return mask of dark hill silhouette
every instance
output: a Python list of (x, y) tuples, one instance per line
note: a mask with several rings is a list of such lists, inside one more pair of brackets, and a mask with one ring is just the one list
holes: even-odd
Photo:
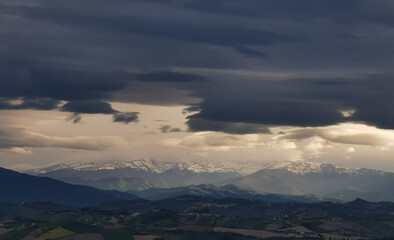
[(0, 202), (12, 203), (49, 201), (54, 203), (71, 206), (91, 206), (108, 201), (111, 201), (119, 199), (133, 199), (138, 198), (131, 194), (114, 191), (99, 190), (95, 188), (86, 186), (69, 184), (56, 180), (45, 177), (37, 177), (2, 168), (0, 168), (0, 187), (1, 191), (0, 198)]

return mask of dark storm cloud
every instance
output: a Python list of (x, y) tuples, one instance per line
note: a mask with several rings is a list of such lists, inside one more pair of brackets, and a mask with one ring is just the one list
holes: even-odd
[(208, 120), (204, 119), (199, 119), (198, 116), (194, 116), (189, 118), (187, 122), (186, 122), (188, 126), (190, 131), (212, 131), (229, 133), (236, 134), (247, 134), (260, 133), (267, 134), (271, 132), (268, 127), (256, 124), (250, 124), (233, 122), (215, 121)]
[(119, 90), (127, 86), (127, 81), (126, 76), (116, 72), (106, 72), (102, 73), (98, 72), (90, 72), (70, 70), (54, 70), (50, 69), (42, 70), (37, 70), (35, 69), (31, 71), (31, 81), (32, 85), (30, 89), (32, 94), (47, 96), (60, 99), (72, 100), (77, 99), (106, 98), (110, 98), (110, 92), (113, 91)]
[[(321, 126), (333, 124), (344, 121), (342, 115), (334, 105), (329, 103), (324, 103), (302, 102), (302, 97), (297, 100), (276, 100), (264, 99), (258, 100), (248, 99), (247, 96), (243, 96), (244, 100), (239, 98), (236, 100), (229, 99), (224, 102), (218, 101), (218, 99), (208, 99), (201, 105), (202, 111), (190, 118), (203, 119), (215, 121), (234, 122), (259, 124), (272, 125), (308, 126)], [(225, 126), (220, 126), (224, 129), (228, 128)], [(189, 125), (194, 123), (192, 120)]]
[(236, 0), (214, 0), (210, 1), (192, 0), (188, 1), (182, 0), (154, 0), (155, 2), (163, 4), (170, 5), (174, 7), (191, 9), (197, 11), (210, 13), (234, 15), (251, 18), (293, 18), (301, 20), (313, 16), (325, 16), (328, 12), (343, 11), (350, 10), (357, 6), (357, 3), (361, 3), (364, 1), (348, 0), (344, 1), (340, 0), (332, 0), (328, 1), (322, 0), (303, 0), (299, 1), (295, 0), (283, 0), (279, 1), (275, 0), (246, 0), (242, 1)]
[(136, 122), (140, 121), (138, 119), (139, 112), (118, 112), (113, 114), (113, 122), (122, 122), (126, 124), (130, 123), (131, 122)]
[(185, 105), (201, 101), (195, 97), (191, 96), (191, 92), (193, 92), (193, 86), (185, 86), (183, 83), (182, 86), (160, 82), (148, 83), (150, 82), (135, 82), (125, 89), (116, 93), (114, 97), (114, 100), (122, 102), (131, 102), (143, 104), (157, 105), (170, 106), (174, 106)]
[(247, 45), (269, 45), (277, 43), (283, 43), (297, 41), (295, 37), (266, 30), (244, 26), (240, 27), (236, 25), (231, 26), (227, 25), (212, 23), (200, 23), (162, 19), (158, 20), (142, 19), (130, 16), (98, 16), (89, 13), (79, 14), (75, 11), (71, 11), (64, 8), (48, 7), (26, 7), (7, 7), (3, 6), (3, 12), (10, 14), (21, 14), (25, 17), (44, 21), (53, 22), (61, 25), (93, 31), (101, 31), (124, 34), (138, 34), (150, 36), (174, 39), (178, 41), (195, 42), (222, 46), (231, 47), (238, 51), (247, 55), (252, 55), (255, 57), (259, 55), (263, 56), (264, 54), (248, 48)]
[(61, 111), (74, 112), (74, 114), (70, 118), (74, 123), (78, 123), (82, 119), (81, 114), (113, 114), (113, 122), (121, 122), (127, 124), (131, 122), (138, 122), (138, 118), (139, 112), (120, 112), (112, 108), (111, 104), (102, 101), (94, 100), (85, 100), (81, 101), (71, 101), (62, 106)]
[(73, 113), (67, 120), (67, 121), (71, 121), (75, 124), (80, 122), (82, 119), (82, 117), (80, 113)]
[(82, 101), (71, 101), (62, 106), (61, 110), (63, 111), (80, 113), (93, 114), (111, 114), (116, 113), (116, 112), (109, 103), (101, 101), (91, 100), (84, 100)]
[(158, 129), (163, 133), (170, 133), (177, 132), (181, 132), (183, 131), (179, 128), (174, 128), (169, 125), (163, 125)]
[(0, 83), (0, 96), (11, 98), (16, 98), (21, 97), (42, 99), (43, 98), (50, 98), (60, 100), (69, 100), (90, 99), (105, 98), (107, 99), (111, 97), (111, 92), (127, 87), (129, 78), (124, 74), (113, 71), (102, 72), (98, 71), (72, 70), (68, 69), (51, 69), (37, 68), (33, 62), (29, 63), (7, 62), (0, 58), (0, 76), (2, 80)]
[(171, 71), (156, 71), (154, 72), (150, 72), (134, 74), (134, 77), (136, 80), (148, 82), (174, 82), (178, 83), (197, 82), (204, 82), (208, 80), (204, 77), (200, 75), (189, 73), (183, 73)]
[(60, 103), (60, 101), (49, 98), (39, 98), (35, 99), (25, 99), (17, 100), (17, 102), (12, 104), (12, 100), (8, 99), (1, 99), (0, 102), (0, 109), (3, 110), (11, 110), (26, 109), (45, 110), (49, 110), (56, 109)]
[(246, 0), (242, 1), (238, 0), (214, 0), (210, 1), (192, 0), (188, 1), (182, 0), (152, 0), (157, 3), (178, 8), (189, 9), (195, 11), (216, 14), (221, 14), (239, 16), (250, 18), (279, 19), (289, 19), (297, 21), (307, 21), (311, 19), (325, 19), (339, 23), (349, 23), (357, 21), (367, 21), (392, 27), (394, 24), (394, 18), (391, 13), (393, 6), (391, 0), (379, 0), (375, 1), (363, 0), (332, 0), (328, 1), (324, 0), (283, 0), (279, 1), (275, 0)]
[(262, 52), (255, 50), (252, 49), (244, 46), (236, 46), (235, 49), (236, 50), (239, 52), (244, 54), (250, 57), (263, 58), (267, 57), (266, 56), (266, 54)]
[[(0, 57), (0, 95), (4, 99), (0, 101), (0, 109), (37, 109), (46, 110), (55, 109), (60, 100), (72, 101), (73, 108), (78, 104), (83, 104), (83, 113), (102, 113), (101, 109), (89, 111), (86, 106), (87, 103), (93, 104), (86, 100), (96, 100), (107, 101), (111, 100), (123, 90), (127, 90), (127, 97), (126, 101), (131, 101), (144, 103), (157, 102), (167, 104), (166, 98), (171, 98), (174, 103), (179, 104), (180, 92), (191, 88), (184, 85), (175, 85), (178, 84), (187, 84), (208, 82), (207, 78), (201, 75), (190, 73), (185, 73), (174, 71), (146, 71), (142, 73), (128, 73), (124, 71), (115, 71), (111, 69), (86, 70), (54, 68), (44, 68), (36, 65), (45, 64), (37, 62), (6, 61)], [(171, 86), (169, 85), (158, 86), (138, 85), (138, 82), (176, 84)], [(13, 105), (9, 104), (8, 100), (16, 99), (23, 98), (23, 103), (18, 105)], [(168, 88), (168, 90), (177, 92), (171, 96), (164, 92), (162, 88)], [(130, 87), (136, 92), (132, 96), (128, 96), (130, 91), (126, 89)], [(61, 109), (64, 111), (72, 111), (68, 104)], [(150, 98), (146, 99), (146, 92), (152, 92)], [(104, 113), (111, 113), (111, 110), (107, 109)], [(183, 93), (187, 99), (187, 93)], [(138, 94), (142, 95), (140, 100)], [(162, 93), (154, 93), (154, 91), (160, 92)], [(119, 98), (115, 100), (123, 100)]]
[(199, 112), (201, 109), (199, 105), (197, 104), (193, 104), (183, 109), (183, 114), (191, 113), (195, 112)]
[[(290, 125), (295, 126), (322, 126), (351, 121), (365, 123), (383, 128), (394, 129), (394, 116), (391, 107), (394, 103), (392, 63), (394, 59), (393, 37), (394, 5), (393, 1), (335, 0), (282, 0), (218, 0), (206, 1), (188, 0), (138, 1), (78, 0), (62, 1), (31, 0), (29, 4), (17, 1), (0, 4), (0, 109), (56, 109), (60, 100), (68, 101), (60, 110), (78, 113), (101, 113), (114, 115), (114, 121), (131, 122), (136, 120), (134, 114), (120, 113), (108, 103), (114, 101), (161, 105), (189, 105), (187, 112), (193, 114), (188, 120), (190, 131), (219, 131), (233, 133), (267, 133), (266, 126)], [(345, 116), (340, 111), (352, 110), (353, 115)], [(21, 98), (20, 103), (10, 101)]]
[[(249, 82), (249, 88), (238, 88), (236, 92), (232, 87), (225, 88), (220, 86), (215, 87), (221, 91), (215, 91), (215, 94), (207, 92), (201, 97), (205, 99), (200, 105), (201, 111), (189, 117), (188, 125), (191, 130), (198, 131), (207, 130), (230, 131), (226, 129), (226, 124), (212, 124), (211, 121), (226, 122), (231, 124), (235, 122), (271, 125), (304, 126), (326, 126), (350, 121), (364, 123), (382, 128), (393, 129), (394, 115), (390, 103), (394, 103), (394, 96), (391, 91), (394, 87), (394, 75), (373, 74), (369, 75), (357, 76), (353, 78), (332, 79), (322, 78), (281, 80), (276, 82), (262, 80)], [(346, 116), (341, 112), (351, 110), (353, 114)]]

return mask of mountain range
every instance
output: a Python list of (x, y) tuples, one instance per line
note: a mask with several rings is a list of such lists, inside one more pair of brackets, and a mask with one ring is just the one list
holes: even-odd
[[(107, 190), (116, 177), (120, 182), (128, 182), (130, 187), (126, 190), (138, 190), (151, 188), (152, 186), (165, 188), (201, 184), (215, 184), (220, 182), (238, 177), (254, 172), (255, 169), (249, 169), (245, 167), (240, 167), (236, 164), (233, 165), (213, 162), (189, 163), (182, 163), (164, 162), (149, 160), (135, 160), (130, 162), (84, 163), (68, 163), (51, 166), (47, 168), (28, 171), (26, 173), (39, 176), (44, 176), (75, 184), (86, 184)], [(113, 187), (113, 189), (124, 191), (124, 186)], [(142, 184), (138, 184), (138, 179), (143, 180)], [(101, 180), (99, 184), (96, 180)]]
[(178, 196), (180, 192), (185, 193), (193, 193), (197, 195), (208, 195), (206, 187), (201, 188), (201, 186), (209, 186), (210, 191), (215, 189), (215, 194), (211, 193), (212, 196), (226, 195), (222, 188), (227, 185), (234, 185), (243, 189), (247, 189), (261, 195), (267, 194), (296, 195), (313, 195), (320, 199), (337, 199), (345, 201), (350, 201), (356, 198), (361, 198), (371, 201), (394, 201), (394, 190), (391, 185), (394, 181), (394, 173), (362, 168), (354, 168), (303, 161), (293, 161), (265, 164), (240, 164), (228, 162), (224, 163), (216, 162), (190, 162), (177, 163), (148, 160), (135, 160), (127, 162), (83, 163), (71, 163), (55, 165), (50, 167), (28, 171), (27, 173), (39, 176), (44, 176), (75, 184), (82, 184), (108, 190), (112, 189), (131, 192), (137, 195), (153, 199), (162, 198), (161, 195)]
[(205, 173), (209, 172), (214, 173), (227, 173), (234, 172), (245, 175), (249, 174), (261, 169), (264, 164), (257, 165), (254, 163), (244, 164), (240, 164), (236, 162), (225, 162), (227, 163), (211, 161), (187, 162), (172, 162), (149, 160), (140, 159), (126, 162), (121, 161), (103, 162), (70, 162), (53, 165), (45, 168), (29, 170), (27, 173), (34, 174), (42, 174), (57, 171), (55, 170), (71, 169), (85, 171), (111, 170), (118, 169), (134, 169), (148, 172), (161, 173), (171, 170), (177, 169), (178, 170), (192, 171), (198, 173)]
[(312, 194), (320, 197), (337, 199), (345, 201), (350, 201), (358, 198), (362, 198), (371, 201), (394, 201), (394, 190), (391, 185), (394, 181), (394, 173), (380, 171), (367, 169), (353, 169), (343, 168), (329, 164), (320, 164), (320, 171), (313, 171), (296, 173), (285, 168), (271, 169), (263, 169), (252, 174), (222, 182), (224, 184), (229, 183), (237, 185), (241, 187), (248, 187), (257, 191), (284, 194), (290, 194), (299, 195)]

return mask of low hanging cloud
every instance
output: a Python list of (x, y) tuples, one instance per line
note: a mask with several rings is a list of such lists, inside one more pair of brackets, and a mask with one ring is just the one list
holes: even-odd
[(97, 100), (85, 100), (81, 101), (71, 101), (62, 106), (61, 111), (74, 112), (74, 114), (67, 120), (72, 120), (74, 124), (80, 122), (81, 118), (81, 114), (113, 114), (113, 122), (121, 122), (127, 124), (131, 122), (139, 122), (138, 118), (139, 112), (121, 112), (116, 110), (112, 108), (111, 104), (103, 101)]
[(302, 128), (289, 131), (281, 135), (278, 139), (283, 140), (302, 140), (315, 138), (319, 138), (323, 140), (335, 143), (346, 144), (358, 145), (377, 146), (394, 146), (394, 131), (383, 130), (378, 128), (365, 125), (361, 124), (348, 124), (342, 124), (331, 126), (326, 127), (308, 128)]
[(106, 136), (90, 137), (86, 136), (64, 137), (47, 136), (39, 133), (30, 132), (22, 128), (2, 127), (0, 130), (0, 151), (18, 153), (25, 153), (29, 151), (24, 148), (63, 148), (68, 149), (91, 150), (106, 150), (120, 148), (127, 146), (127, 142), (123, 138), (116, 136)]
[(235, 135), (222, 133), (212, 132), (198, 132), (200, 133), (195, 133), (182, 139), (166, 139), (161, 143), (166, 146), (190, 148), (206, 150), (223, 151), (227, 151), (236, 148), (253, 148), (262, 145), (259, 136), (255, 134), (241, 135)]
[(24, 109), (45, 110), (49, 110), (56, 109), (61, 102), (61, 101), (45, 97), (38, 97), (40, 98), (26, 99), (28, 98), (16, 99), (0, 99), (0, 110), (16, 110)]
[(14, 147), (12, 148), (4, 149), (0, 148), (0, 153), (12, 154), (25, 155), (31, 154), (34, 153), (30, 150), (24, 148), (18, 147)]
[(134, 79), (145, 82), (166, 82), (181, 83), (200, 82), (204, 82), (208, 81), (206, 77), (192, 73), (184, 73), (172, 71), (152, 71), (154, 72), (137, 73), (133, 75)]
[(122, 122), (126, 124), (130, 123), (131, 122), (136, 122), (140, 121), (138, 119), (139, 112), (117, 112), (113, 114), (113, 122)]
[(270, 132), (269, 128), (263, 125), (256, 124), (240, 123), (234, 122), (214, 121), (203, 119), (189, 117), (186, 123), (188, 126), (190, 131), (196, 132), (201, 131), (214, 131), (235, 134), (249, 134), (260, 133), (269, 134)]
[(75, 124), (80, 122), (82, 118), (82, 117), (80, 113), (73, 113), (68, 119), (67, 117), (67, 121), (71, 121)]
[[(394, 115), (390, 108), (390, 103), (394, 101), (394, 96), (390, 91), (394, 85), (394, 74), (357, 74), (341, 78), (320, 76), (312, 77), (285, 77), (279, 80), (273, 80), (263, 76), (251, 76), (235, 77), (230, 73), (217, 74), (216, 80), (209, 89), (203, 89), (195, 94), (203, 100), (199, 105), (200, 111), (188, 117), (191, 120), (187, 122), (190, 129), (196, 128), (198, 121), (213, 122), (241, 123), (274, 126), (321, 127), (348, 122), (363, 123), (383, 129), (394, 129), (393, 119)], [(198, 130), (211, 130), (209, 124), (199, 124)], [(238, 80), (245, 77), (244, 81)]]
[(318, 137), (313, 137), (311, 141), (304, 147), (304, 150), (303, 155), (307, 157), (318, 157), (322, 155), (324, 150), (333, 147), (330, 143), (330, 142), (324, 139), (322, 139)]
[(61, 107), (62, 112), (63, 111), (80, 113), (93, 114), (112, 114), (116, 112), (109, 103), (103, 101), (95, 100), (84, 100), (82, 101), (70, 101)]
[(347, 153), (355, 153), (356, 152), (355, 148), (351, 147), (349, 147), (344, 151)]
[(183, 131), (179, 128), (173, 128), (172, 126), (168, 125), (163, 125), (158, 129), (163, 133), (172, 133), (177, 132), (181, 132)]
[(266, 140), (265, 145), (273, 149), (278, 150), (287, 150), (296, 149), (297, 147), (297, 146), (294, 142), (287, 140), (277, 140), (273, 139), (275, 140), (267, 141)]

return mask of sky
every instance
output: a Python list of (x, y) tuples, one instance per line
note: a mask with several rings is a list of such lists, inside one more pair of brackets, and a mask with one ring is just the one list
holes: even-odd
[(72, 161), (128, 161), (138, 159), (151, 159), (159, 161), (214, 161), (258, 164), (275, 161), (301, 160), (394, 171), (394, 44), (394, 2), (389, 0), (181, 0), (1, 0), (0, 6), (0, 166), (18, 170), (24, 170)]

